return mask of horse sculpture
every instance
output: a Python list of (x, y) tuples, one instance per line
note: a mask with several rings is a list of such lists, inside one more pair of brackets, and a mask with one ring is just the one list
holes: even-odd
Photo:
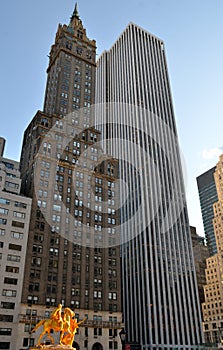
[(46, 333), (48, 337), (51, 341), (53, 345), (54, 343), (54, 338), (51, 336), (50, 331), (53, 330), (56, 332), (60, 332), (60, 339), (59, 344), (62, 345), (69, 345), (72, 347), (73, 342), (75, 334), (79, 324), (83, 322), (84, 320), (78, 323), (76, 318), (75, 320), (74, 318), (75, 314), (70, 308), (65, 308), (62, 316), (62, 306), (63, 305), (59, 304), (57, 309), (53, 312), (50, 318), (50, 319), (45, 320), (41, 320), (35, 327), (32, 331), (32, 332), (36, 331), (39, 327), (43, 326), (43, 330), (38, 339), (38, 346), (41, 346), (41, 340)]

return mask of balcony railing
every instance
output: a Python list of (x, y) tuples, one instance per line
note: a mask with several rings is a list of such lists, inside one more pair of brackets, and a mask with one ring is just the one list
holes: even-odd
[(87, 327), (111, 328), (111, 329), (113, 328), (120, 329), (124, 328), (124, 323), (120, 322), (111, 322), (107, 321), (91, 320), (85, 320), (82, 324), (82, 326)]
[[(116, 329), (120, 329), (124, 328), (124, 323), (120, 322), (114, 322), (95, 320), (85, 320), (84, 322), (80, 324), (80, 326), (85, 327), (94, 327)], [(24, 323), (31, 324), (35, 324), (39, 322), (39, 321), (43, 319), (47, 319), (47, 317), (40, 316), (36, 316), (30, 315), (20, 314), (19, 317), (19, 322)]]
[(20, 314), (19, 317), (19, 322), (24, 323), (31, 324), (29, 323), (35, 324), (39, 322), (41, 320), (46, 318), (44, 317), (38, 316), (28, 315)]

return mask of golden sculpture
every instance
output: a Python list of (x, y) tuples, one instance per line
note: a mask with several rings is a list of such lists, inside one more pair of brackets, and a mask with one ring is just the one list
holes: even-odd
[(77, 322), (77, 318), (74, 318), (75, 314), (70, 308), (65, 308), (63, 313), (62, 310), (62, 306), (60, 303), (57, 308), (53, 312), (50, 317), (50, 319), (45, 320), (41, 320), (35, 327), (32, 332), (36, 331), (40, 326), (43, 326), (43, 330), (38, 339), (38, 346), (42, 347), (41, 346), (41, 342), (42, 338), (46, 333), (53, 345), (54, 343), (54, 339), (49, 332), (52, 330), (58, 332), (60, 332), (60, 336), (59, 345), (64, 345), (72, 347), (73, 341), (74, 341), (74, 337), (76, 333), (80, 323), (84, 322), (84, 320)]
[(77, 331), (77, 329), (80, 323), (84, 321), (81, 321), (78, 323), (76, 318), (71, 318), (69, 324), (69, 331), (65, 332), (61, 335), (61, 342), (63, 345), (67, 345), (72, 346), (74, 339), (74, 337)]

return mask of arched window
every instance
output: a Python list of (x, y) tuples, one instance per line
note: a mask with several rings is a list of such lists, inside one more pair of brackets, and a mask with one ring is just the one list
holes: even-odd
[(103, 350), (103, 346), (99, 343), (95, 343), (92, 348), (92, 350)]
[(72, 345), (74, 349), (75, 348), (76, 350), (80, 350), (80, 347), (77, 342), (74, 341)]

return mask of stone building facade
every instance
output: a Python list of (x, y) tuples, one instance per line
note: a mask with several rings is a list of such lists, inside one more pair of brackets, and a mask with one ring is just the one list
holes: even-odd
[(213, 208), (214, 213), (213, 224), (214, 230), (217, 249), (217, 253), (209, 258), (207, 259), (206, 278), (206, 284), (204, 287), (205, 301), (202, 306), (203, 318), (203, 327), (206, 341), (208, 342), (221, 344), (223, 338), (222, 330), (223, 332), (223, 252), (223, 219), (222, 221), (223, 213), (223, 155), (221, 155), (215, 169), (214, 177), (217, 190), (218, 200), (214, 203)]
[(0, 227), (0, 279), (1, 283), (0, 292), (0, 349), (16, 349), (16, 342), (18, 335), (18, 327), (22, 292), (24, 275), (24, 270), (30, 219), (31, 205), (32, 199), (20, 195), (21, 182), (19, 168), (19, 163), (10, 159), (4, 158), (3, 155), (5, 140), (0, 137)]
[(120, 342), (118, 332), (123, 328), (121, 306), (120, 238), (117, 228), (119, 224), (118, 198), (119, 184), (118, 160), (105, 157), (100, 146), (100, 132), (92, 126), (93, 113), (91, 106), (94, 102), (95, 88), (95, 56), (96, 44), (94, 40), (88, 39), (76, 6), (68, 25), (59, 25), (54, 44), (51, 48), (44, 106), (44, 110), (37, 112), (25, 131), (21, 156), (22, 194), (33, 198), (23, 288), (19, 330), (21, 337), (19, 349), (25, 344), (36, 343), (39, 332), (28, 334), (40, 319), (47, 318), (59, 303), (75, 310), (78, 319), (86, 318), (75, 338), (76, 349), (120, 349)]

